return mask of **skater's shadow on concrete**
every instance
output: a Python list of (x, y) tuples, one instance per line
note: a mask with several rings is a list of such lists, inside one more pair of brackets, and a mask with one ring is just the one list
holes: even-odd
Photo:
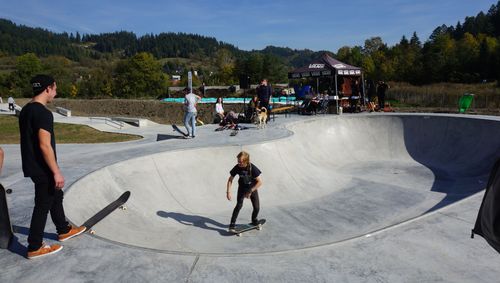
[[(26, 257), (27, 252), (27, 248), (25, 245), (21, 244), (20, 239), (18, 236), (14, 235), (12, 241), (9, 246), (8, 250), (22, 257)], [(17, 234), (21, 234), (25, 236), (26, 236), (25, 241), (26, 239), (29, 234), (29, 229), (30, 228), (13, 225), (12, 228), (14, 233)], [(44, 232), (44, 236), (43, 234), (44, 239), (49, 239), (55, 241), (59, 240), (58, 239), (58, 235), (54, 233), (50, 233)]]
[(184, 139), (183, 137), (176, 135), (157, 134), (157, 140), (156, 140), (157, 142), (160, 141), (172, 139)]
[(194, 215), (190, 215), (179, 213), (174, 212), (158, 211), (157, 215), (164, 218), (171, 218), (184, 225), (193, 226), (203, 229), (219, 232), (220, 235), (225, 236), (231, 236), (232, 234), (227, 231), (228, 225), (223, 224), (212, 219), (206, 217)]
[[(28, 236), (29, 234), (29, 229), (30, 228), (13, 225), (12, 227), (15, 234), (16, 233), (23, 234), (23, 235)], [(46, 239), (55, 240), (53, 241), (58, 241), (58, 235), (55, 233), (50, 233), (44, 232), (43, 238)]]
[(21, 244), (18, 237), (16, 236), (14, 236), (9, 246), (8, 250), (15, 254), (16, 254), (22, 257), (26, 257), (27, 253), (27, 247)]

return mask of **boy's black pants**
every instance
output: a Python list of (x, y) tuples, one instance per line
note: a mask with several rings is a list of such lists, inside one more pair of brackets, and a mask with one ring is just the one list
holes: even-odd
[[(240, 210), (242, 209), (245, 193), (251, 188), (240, 187), (238, 188), (237, 203), (233, 211), (233, 212), (230, 224), (235, 224)], [(260, 208), (258, 192), (257, 190), (251, 194), (250, 199), (252, 203), (253, 208), (252, 217), (252, 222), (258, 221), (257, 220), (257, 218)]]

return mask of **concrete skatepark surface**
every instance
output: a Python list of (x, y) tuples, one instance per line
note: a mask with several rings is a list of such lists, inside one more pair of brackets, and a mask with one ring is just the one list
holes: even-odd
[[(87, 234), (64, 243), (64, 248), (58, 255), (31, 261), (23, 258), (33, 203), (32, 183), (22, 177), (18, 145), (2, 145), (6, 153), (5, 168), (0, 181), (15, 192), (9, 197), (11, 215), (16, 231), (16, 240), (11, 250), (0, 250), (0, 282), (52, 281), (201, 282), (275, 282), (496, 282), (500, 257), (482, 238), (469, 239), (482, 197), (490, 168), (500, 155), (500, 119), (496, 117), (475, 117), (460, 115), (361, 114), (355, 115), (278, 118), (266, 130), (249, 129), (231, 138), (228, 132), (215, 132), (212, 125), (199, 128), (198, 138), (184, 141), (171, 132), (170, 126), (153, 124), (146, 128), (108, 129), (143, 135), (143, 140), (123, 143), (90, 145), (58, 145), (58, 156), (68, 184), (65, 194), (66, 217), (73, 223), (80, 224), (127, 189), (132, 192), (126, 210), (117, 210), (94, 227), (96, 235)], [(264, 184), (260, 191), (262, 217), (268, 220), (262, 231), (251, 231), (240, 237), (229, 236), (226, 229), (235, 202), (225, 200), (225, 185), (237, 153), (242, 149), (250, 152), (252, 160), (262, 171)], [(239, 224), (249, 222), (251, 203), (246, 201), (238, 219)], [(47, 243), (55, 242), (55, 229), (49, 219), (46, 230)], [(47, 272), (56, 265), (57, 271)], [(237, 188), (233, 183), (233, 195)]]

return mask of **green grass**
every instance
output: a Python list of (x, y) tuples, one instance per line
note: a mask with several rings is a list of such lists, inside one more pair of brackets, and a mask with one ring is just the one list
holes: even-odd
[[(101, 143), (122, 142), (140, 139), (140, 136), (124, 134), (108, 133), (99, 131), (87, 126), (81, 125), (66, 124), (60, 123), (55, 123), (54, 128), (57, 143)], [(20, 137), (19, 132), (18, 120), (16, 116), (0, 115), (0, 129), (1, 133), (0, 138), (0, 144), (19, 144)]]
[(483, 108), (498, 109), (500, 106), (500, 88), (496, 86), (496, 83), (465, 84), (453, 83), (442, 83), (420, 86), (414, 86), (407, 83), (395, 82), (391, 82), (391, 87), (387, 93), (386, 100), (395, 100), (403, 106), (420, 107), (458, 107), (458, 102), (461, 96), (465, 93), (471, 93), (475, 94), (474, 99), (472, 104), (472, 108)]

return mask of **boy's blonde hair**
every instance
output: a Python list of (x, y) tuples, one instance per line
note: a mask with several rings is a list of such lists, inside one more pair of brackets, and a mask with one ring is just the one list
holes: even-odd
[(240, 160), (245, 164), (248, 169), (250, 169), (250, 154), (245, 151), (241, 151), (237, 156), (238, 160)]

